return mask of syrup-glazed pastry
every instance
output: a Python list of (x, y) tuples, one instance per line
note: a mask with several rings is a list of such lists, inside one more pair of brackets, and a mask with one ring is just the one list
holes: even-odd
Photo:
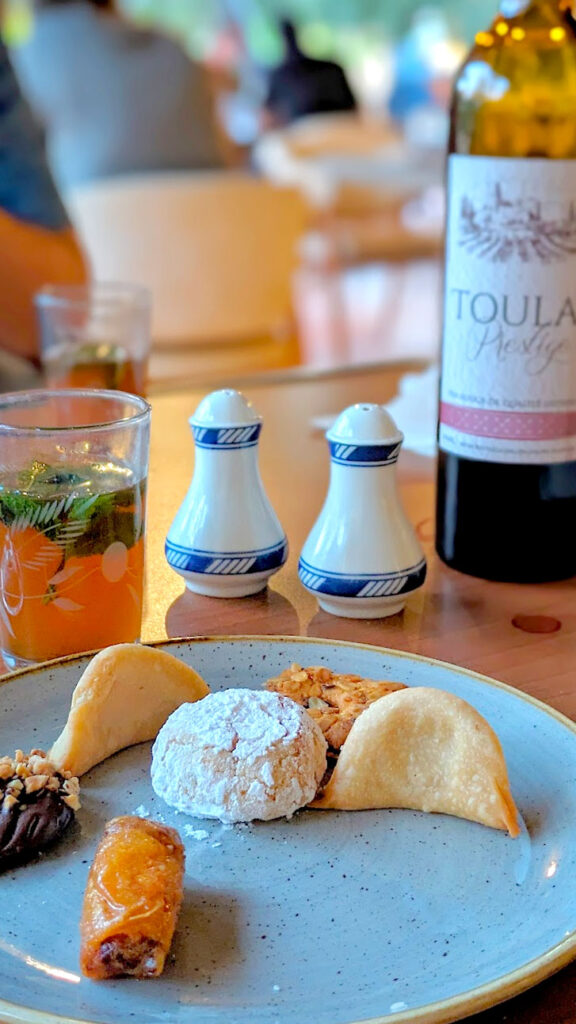
[(6, 756), (0, 758), (0, 871), (23, 863), (58, 840), (73, 821), (76, 809), (80, 808), (78, 779), (69, 772), (57, 770), (42, 749), (34, 749), (26, 756), (21, 749), (16, 751), (14, 757)]
[(167, 826), (135, 816), (125, 816), (113, 819), (107, 824), (89, 873), (81, 921), (81, 970), (87, 977), (98, 980), (130, 975), (139, 978), (155, 977), (162, 973), (173, 935), (182, 898), (185, 852), (177, 831)]

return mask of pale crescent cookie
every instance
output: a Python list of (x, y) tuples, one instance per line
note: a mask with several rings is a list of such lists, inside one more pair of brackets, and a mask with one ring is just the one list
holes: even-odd
[(475, 821), (494, 828), (506, 830), (514, 837), (520, 834), (519, 818), (510, 789), (504, 756), (497, 736), (483, 717), (467, 702), (450, 693), (426, 687), (412, 687), (389, 694), (370, 705), (355, 722), (343, 746), (334, 771), (322, 794), (311, 806), (323, 809), (330, 808), (348, 810), (398, 807), (449, 814)]
[(103, 649), (90, 661), (74, 690), (67, 723), (50, 751), (50, 761), (61, 770), (68, 770), (78, 776), (121, 749), (154, 738), (173, 711), (182, 704), (195, 702), (209, 693), (209, 687), (194, 670), (172, 655), (158, 649), (138, 644), (120, 644)]

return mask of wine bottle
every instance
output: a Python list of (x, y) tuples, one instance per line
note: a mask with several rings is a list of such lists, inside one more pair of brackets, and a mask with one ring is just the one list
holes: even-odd
[(488, 31), (480, 33), (457, 78), (453, 95), (447, 181), (448, 202), (444, 318), (440, 400), (436, 546), (441, 559), (455, 569), (491, 580), (536, 582), (576, 576), (576, 29), (569, 0), (502, 0), (499, 14)]

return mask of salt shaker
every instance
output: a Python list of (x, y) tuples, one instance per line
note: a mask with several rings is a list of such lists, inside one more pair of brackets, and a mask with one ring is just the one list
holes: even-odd
[(210, 394), (202, 401), (189, 421), (193, 434), (196, 452), (194, 473), (189, 490), (168, 532), (165, 548), (166, 557), (171, 567), (184, 578), (187, 587), (197, 593), (214, 597), (234, 598), (256, 593), (265, 587), (270, 576), (278, 570), (286, 560), (288, 549), (286, 536), (265, 493), (258, 467), (258, 445), (262, 424), (261, 418), (242, 394), (232, 389), (224, 389)]
[(402, 506), (396, 479), (396, 465), (404, 437), (384, 407), (376, 404), (357, 404), (346, 409), (327, 433), (331, 457), (330, 485), (324, 506), (302, 549), (299, 565), (299, 577), (305, 588), (317, 596), (321, 608), (334, 615), (352, 618), (378, 618), (392, 615), (402, 610), (408, 594), (422, 586), (426, 575), (426, 561), (420, 544)]

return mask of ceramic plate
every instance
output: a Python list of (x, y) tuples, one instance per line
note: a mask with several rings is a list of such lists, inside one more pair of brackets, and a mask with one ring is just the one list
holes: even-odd
[[(295, 638), (233, 638), (170, 642), (162, 646), (197, 669), (213, 689), (258, 685), (294, 661), (450, 690), (470, 702), (487, 718), (503, 742), (513, 789), (528, 830), (518, 839), (460, 819), (401, 810), (358, 812), (301, 811), (291, 820), (231, 827), (174, 813), (150, 789), (148, 743), (119, 753), (83, 778), (83, 808), (69, 834), (49, 855), (0, 877), (0, 1017), (9, 1024), (51, 1024), (69, 1020), (102, 1024), (334, 1024), (359, 1021), (448, 1023), (502, 1000), (537, 982), (576, 956), (576, 843), (576, 727), (557, 713), (510, 688), (452, 666), (373, 647)], [(169, 965), (160, 980), (95, 983), (79, 977), (78, 924), (88, 868), (105, 821), (116, 814), (150, 815), (179, 829), (187, 849), (186, 894)], [(0, 687), (0, 752), (49, 746), (66, 718), (72, 690), (88, 659), (73, 658), (9, 677)]]

